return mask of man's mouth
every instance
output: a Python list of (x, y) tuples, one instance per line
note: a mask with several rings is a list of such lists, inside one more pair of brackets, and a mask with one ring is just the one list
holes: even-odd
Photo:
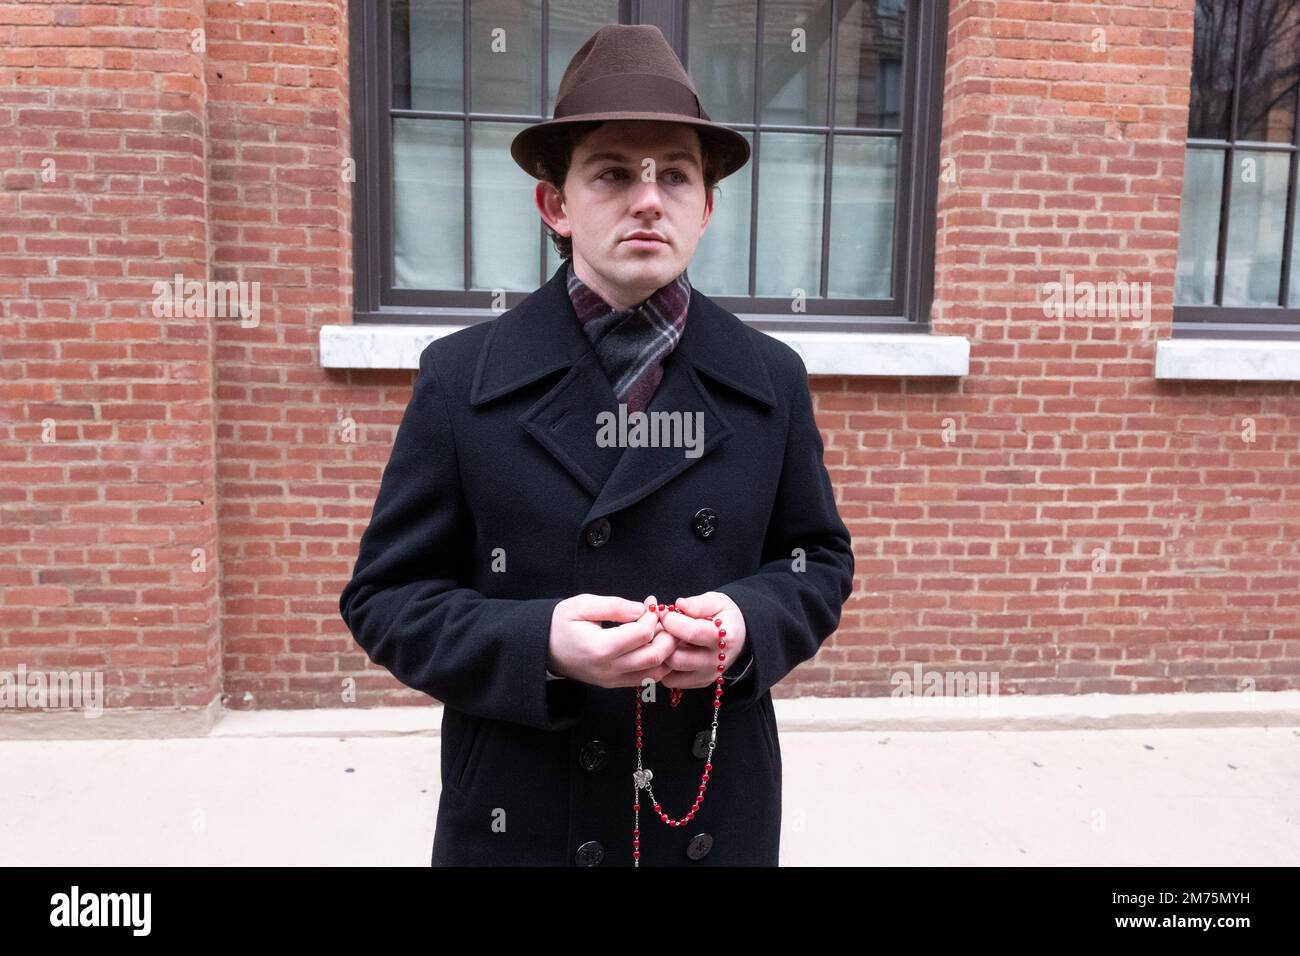
[(650, 249), (668, 245), (665, 239), (649, 236), (633, 235), (621, 241), (625, 244), (629, 244), (636, 248), (645, 248)]

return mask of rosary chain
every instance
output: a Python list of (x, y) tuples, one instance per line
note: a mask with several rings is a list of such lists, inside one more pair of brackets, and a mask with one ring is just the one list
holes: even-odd
[[(634, 866), (639, 868), (640, 856), (640, 790), (646, 789), (656, 814), (669, 826), (681, 826), (693, 819), (703, 801), (712, 767), (712, 760), (717, 740), (718, 717), (724, 682), (726, 634), (719, 617), (712, 620), (718, 629), (719, 649), (716, 681), (709, 746), (697, 795), (689, 812), (678, 820), (671, 819), (662, 809), (660, 801), (655, 797), (651, 781), (654, 773), (642, 765), (643, 734), (641, 700), (641, 689), (636, 687), (636, 728), (637, 768), (634, 774), (634, 815), (633, 852)], [(661, 612), (667, 610), (686, 614), (674, 605), (650, 604), (647, 608)], [(673, 706), (677, 705), (680, 695), (674, 692)]]

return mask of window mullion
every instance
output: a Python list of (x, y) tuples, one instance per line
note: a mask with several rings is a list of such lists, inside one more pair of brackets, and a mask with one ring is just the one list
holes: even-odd
[(747, 292), (751, 299), (756, 296), (756, 261), (760, 179), (761, 109), (763, 97), (762, 73), (764, 44), (764, 27), (765, 1), (758, 0), (756, 16), (755, 63), (753, 117), (753, 129), (750, 161), (751, 169), (751, 207), (749, 221), (748, 283)]
[(1223, 306), (1223, 290), (1226, 267), (1228, 224), (1232, 186), (1235, 177), (1236, 157), (1235, 143), (1236, 139), (1239, 108), (1241, 77), (1241, 54), (1245, 0), (1237, 0), (1236, 19), (1233, 52), (1233, 85), (1230, 101), (1227, 133), (1229, 145), (1227, 149), (1221, 203), (1218, 242), (1216, 254), (1216, 277), (1214, 305)]
[(1295, 194), (1297, 186), (1297, 168), (1300, 163), (1300, 91), (1297, 91), (1293, 105), (1293, 126), (1292, 153), (1290, 157), (1284, 224), (1282, 271), (1279, 294), (1279, 305), (1283, 308), (1288, 307), (1290, 296), (1290, 277), (1295, 219)]
[[(549, 0), (542, 0), (541, 15), (541, 48), (540, 52), (541, 74), (539, 116), (544, 120), (548, 118), (549, 112)], [(544, 284), (547, 280), (547, 250), (549, 242), (545, 221), (539, 218), (538, 227), (541, 233), (541, 241), (539, 245), (539, 260), (538, 267), (539, 283)]]
[(829, 240), (832, 209), (833, 153), (836, 101), (836, 57), (839, 31), (838, 12), (838, 0), (831, 0), (831, 18), (829, 34), (828, 103), (826, 145), (824, 157), (823, 190), (822, 234), (820, 264), (819, 298), (828, 298), (828, 276)]

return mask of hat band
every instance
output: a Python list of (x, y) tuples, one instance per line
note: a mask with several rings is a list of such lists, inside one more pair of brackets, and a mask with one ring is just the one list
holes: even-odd
[(583, 114), (614, 112), (657, 112), (672, 113), (695, 118), (703, 118), (697, 95), (687, 86), (673, 79), (656, 74), (636, 73), (623, 73), (592, 80), (568, 92), (555, 105), (554, 119)]

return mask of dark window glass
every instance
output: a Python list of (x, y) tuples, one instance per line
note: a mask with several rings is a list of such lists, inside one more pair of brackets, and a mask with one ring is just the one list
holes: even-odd
[(1300, 6), (1283, 0), (1258, 0), (1244, 4), (1241, 22), (1241, 76), (1236, 139), (1288, 143), (1293, 140), (1296, 109), (1297, 77), (1300, 66)]
[(1238, 13), (1236, 0), (1196, 0), (1188, 137), (1224, 140), (1228, 138), (1234, 78), (1236, 25)]

